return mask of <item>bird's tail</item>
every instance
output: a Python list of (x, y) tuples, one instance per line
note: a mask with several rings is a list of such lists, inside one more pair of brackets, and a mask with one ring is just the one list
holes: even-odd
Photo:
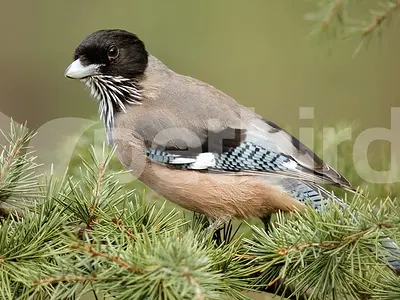
[(390, 252), (393, 256), (391, 256), (387, 257), (387, 262), (396, 273), (398, 275), (400, 275), (400, 262), (398, 258), (400, 257), (400, 250), (398, 245), (393, 241), (388, 238), (385, 241), (381, 242), (382, 246)]
[(294, 198), (304, 204), (308, 203), (311, 207), (320, 212), (326, 205), (330, 200), (335, 201), (339, 206), (343, 208), (347, 206), (342, 200), (337, 197), (332, 193), (328, 191), (319, 185), (309, 182), (302, 181), (295, 179), (288, 178), (281, 180), (280, 184), (282, 188)]
[[(346, 208), (349, 206), (340, 199), (319, 185), (294, 179), (290, 179), (288, 178), (281, 182), (281, 185), (292, 197), (305, 204), (308, 203), (313, 208), (320, 212), (327, 203), (331, 200), (335, 201), (342, 208)], [(393, 241), (388, 238), (386, 240), (381, 242), (382, 246), (390, 252), (393, 256), (387, 257), (387, 261), (390, 266), (396, 273), (400, 275), (400, 249), (398, 245)]]

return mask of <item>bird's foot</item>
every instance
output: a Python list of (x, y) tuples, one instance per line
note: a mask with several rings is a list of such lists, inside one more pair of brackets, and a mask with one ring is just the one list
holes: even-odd
[(211, 233), (212, 233), (220, 229), (228, 221), (224, 218), (219, 218), (212, 221), (209, 221), (209, 225), (207, 229), (208, 232)]
[(269, 231), (269, 227), (271, 219), (271, 215), (269, 215), (271, 214), (267, 215), (261, 218), (262, 223), (263, 221), (265, 232), (268, 233)]
[(212, 238), (218, 245), (222, 243), (223, 239), (222, 238), (222, 232), (229, 221), (229, 218), (218, 218), (216, 219), (209, 219), (209, 225), (205, 230), (204, 232), (207, 237), (212, 237)]

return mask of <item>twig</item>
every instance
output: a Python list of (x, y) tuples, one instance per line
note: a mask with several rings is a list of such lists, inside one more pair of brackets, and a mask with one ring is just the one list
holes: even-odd
[(94, 201), (92, 205), (90, 207), (90, 215), (89, 220), (90, 222), (95, 218), (94, 213), (96, 207), (97, 207), (100, 200), (101, 193), (100, 192), (101, 187), (105, 172), (105, 168), (104, 164), (100, 164), (99, 166), (99, 170), (96, 182), (96, 185), (94, 193)]
[(205, 299), (204, 293), (202, 292), (201, 287), (198, 281), (193, 275), (189, 274), (186, 270), (182, 270), (182, 275), (187, 278), (190, 283), (191, 284), (195, 287), (195, 291), (196, 297), (193, 299), (197, 300), (201, 300)]
[(82, 245), (78, 244), (75, 244), (71, 245), (72, 250), (73, 249), (82, 251), (90, 254), (94, 257), (100, 257), (105, 259), (111, 262), (117, 263), (119, 266), (125, 269), (132, 271), (137, 274), (142, 274), (142, 271), (138, 268), (130, 264), (119, 257), (117, 256), (109, 256), (108, 254), (94, 250), (92, 246), (86, 247)]
[(3, 168), (0, 173), (0, 183), (3, 179), (3, 178), (7, 172), (8, 172), (11, 167), (12, 163), (16, 157), (18, 157), (21, 150), (24, 145), (23, 140), (23, 138), (19, 138), (15, 143), (15, 147), (12, 150), (7, 159)]
[(96, 275), (91, 275), (93, 276), (71, 276), (51, 277), (38, 280), (34, 280), (34, 287), (36, 287), (40, 285), (45, 285), (59, 283), (63, 282), (74, 283), (79, 283), (92, 282), (96, 280)]
[(372, 23), (365, 27), (364, 28), (361, 32), (361, 35), (364, 36), (368, 35), (374, 32), (377, 28), (381, 26), (384, 22), (385, 21), (389, 19), (391, 14), (393, 14), (396, 10), (400, 8), (400, 0), (399, 0), (389, 9), (383, 14), (380, 16), (375, 17), (372, 22)]
[(133, 234), (132, 233), (132, 229), (131, 229), (127, 227), (119, 220), (114, 217), (113, 216), (112, 221), (116, 226), (117, 228), (125, 233), (131, 238), (135, 238)]
[(324, 18), (321, 23), (321, 27), (322, 31), (326, 31), (328, 29), (329, 25), (334, 17), (342, 11), (342, 5), (343, 0), (336, 0), (332, 5), (329, 10), (327, 14)]

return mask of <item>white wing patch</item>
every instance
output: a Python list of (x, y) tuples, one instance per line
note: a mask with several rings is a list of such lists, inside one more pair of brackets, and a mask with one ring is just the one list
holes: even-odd
[(196, 162), (196, 158), (188, 158), (182, 157), (178, 157), (176, 158), (171, 161), (170, 160), (170, 164), (189, 164), (194, 163)]
[(205, 169), (213, 167), (215, 167), (216, 162), (215, 161), (215, 157), (213, 153), (207, 152), (206, 153), (202, 153), (200, 154), (196, 157), (196, 161), (189, 167), (192, 169)]
[(292, 160), (291, 161), (282, 163), (283, 166), (289, 169), (297, 169), (295, 168), (299, 165), (298, 164), (296, 161)]
[(198, 170), (205, 169), (215, 167), (216, 163), (214, 154), (209, 152), (205, 152), (207, 153), (202, 153), (196, 156), (196, 158), (192, 158), (178, 157), (170, 162), (170, 164), (190, 164), (187, 169), (191, 169)]

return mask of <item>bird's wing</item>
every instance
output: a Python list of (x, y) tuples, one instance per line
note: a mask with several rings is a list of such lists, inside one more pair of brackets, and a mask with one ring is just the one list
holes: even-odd
[(147, 149), (147, 157), (153, 161), (175, 168), (215, 172), (221, 172), (234, 175), (275, 175), (289, 177), (321, 184), (329, 184), (353, 190), (350, 183), (336, 171), (325, 163), (308, 148), (295, 138), (275, 124), (258, 119), (262, 122), (250, 123), (246, 129), (229, 128), (216, 132), (211, 130), (202, 132), (200, 141), (197, 145), (185, 146), (179, 142), (166, 145), (154, 144)]
[(342, 175), (332, 167), (326, 163), (310, 149), (296, 138), (280, 127), (272, 122), (260, 119), (254, 119), (249, 123), (247, 140), (255, 143), (268, 149), (273, 149), (280, 153), (284, 153), (297, 163), (304, 171), (313, 173), (318, 176), (328, 180), (328, 183), (345, 188), (349, 190), (354, 191), (349, 181)]

